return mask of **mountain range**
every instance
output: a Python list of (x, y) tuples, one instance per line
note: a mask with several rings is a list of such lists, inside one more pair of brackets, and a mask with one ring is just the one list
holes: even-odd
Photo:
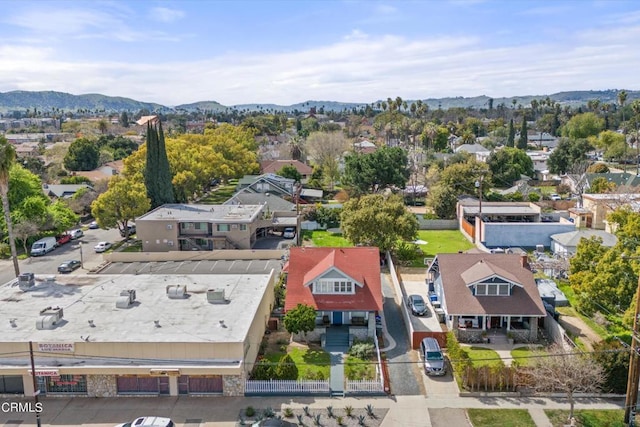
[[(138, 101), (130, 98), (109, 96), (98, 94), (73, 95), (68, 93), (51, 91), (12, 91), (0, 93), (0, 113), (38, 109), (43, 112), (58, 111), (70, 111), (75, 112), (79, 110), (114, 112), (126, 111), (135, 112), (142, 110), (167, 113), (183, 111), (189, 112), (198, 111), (223, 111), (231, 108), (241, 111), (262, 111), (269, 112), (278, 111), (291, 112), (296, 110), (307, 111), (313, 107), (327, 111), (340, 111), (372, 105), (376, 106), (382, 100), (369, 103), (350, 103), (331, 101), (307, 101), (286, 106), (273, 104), (245, 104), (226, 106), (214, 101), (205, 101), (174, 106), (165, 106), (160, 104)], [(533, 99), (542, 100), (548, 98), (561, 104), (575, 106), (585, 104), (590, 100), (598, 100), (602, 103), (617, 103), (618, 90), (611, 89), (598, 91), (573, 91), (561, 92), (549, 95), (532, 95), (497, 98), (493, 98), (493, 108), (503, 104), (508, 108), (512, 108), (514, 99), (517, 105), (528, 106)], [(455, 107), (480, 109), (489, 107), (491, 97), (484, 96), (462, 97), (430, 98), (421, 100), (432, 109), (446, 109)], [(627, 103), (640, 98), (640, 91), (628, 91)], [(415, 100), (405, 100), (409, 106)]]

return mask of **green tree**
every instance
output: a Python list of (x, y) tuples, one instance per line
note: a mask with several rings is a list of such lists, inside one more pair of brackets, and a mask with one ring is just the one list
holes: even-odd
[(513, 118), (512, 118), (509, 123), (507, 140), (506, 145), (508, 147), (514, 147), (515, 145), (515, 129), (514, 125)]
[(598, 177), (593, 179), (590, 185), (589, 192), (591, 193), (598, 194), (609, 193), (614, 191), (617, 185), (613, 182), (608, 181), (608, 179), (604, 177)]
[(4, 216), (13, 264), (15, 276), (18, 277), (20, 273), (15, 242), (15, 238), (13, 232), (13, 223), (12, 223), (9, 198), (8, 194), (10, 189), (9, 178), (9, 174), (16, 157), (15, 150), (13, 146), (9, 143), (4, 136), (0, 136), (0, 195), (2, 199), (2, 204)]
[(517, 146), (518, 149), (525, 150), (527, 149), (528, 139), (528, 137), (527, 122), (525, 118), (523, 118), (518, 141)]
[(285, 165), (278, 171), (277, 172), (278, 175), (283, 177), (286, 178), (292, 179), (296, 182), (300, 182), (302, 178), (302, 176), (294, 166), (290, 165)]
[(276, 365), (274, 374), (275, 378), (273, 379), (284, 380), (296, 380), (298, 377), (298, 369), (295, 363), (289, 354), (284, 354), (279, 360), (277, 365)]
[(147, 125), (147, 164), (144, 172), (145, 182), (148, 197), (151, 202), (151, 208), (155, 208), (164, 204), (175, 202), (171, 173), (166, 151), (164, 135), (161, 122), (158, 119), (157, 124), (152, 124), (150, 120)]
[(625, 348), (616, 338), (610, 337), (598, 343), (594, 344), (594, 357), (603, 369), (606, 378), (602, 388), (604, 393), (614, 393), (623, 394), (626, 392), (628, 372), (630, 358), (628, 353)]
[(286, 312), (283, 321), (285, 328), (289, 333), (296, 334), (301, 333), (304, 335), (308, 332), (314, 330), (315, 326), (316, 312), (313, 307), (299, 303), (295, 308)]
[(339, 178), (340, 174), (339, 165), (344, 152), (348, 149), (348, 144), (342, 132), (315, 132), (310, 134), (306, 141), (304, 149), (313, 160), (314, 164), (321, 169), (327, 185), (332, 190), (335, 183)]
[(105, 119), (101, 119), (98, 123), (98, 129), (102, 135), (106, 133), (108, 129), (108, 125)]
[(577, 114), (570, 119), (562, 129), (562, 135), (572, 140), (584, 139), (593, 136), (597, 136), (604, 128), (604, 120), (591, 112), (581, 114)]
[(347, 155), (345, 159), (345, 167), (343, 180), (345, 185), (349, 186), (355, 194), (374, 193), (390, 187), (404, 188), (409, 177), (410, 173), (406, 151), (399, 147), (394, 147), (390, 148), (384, 147), (372, 153), (366, 154), (362, 154), (352, 153)]
[(362, 244), (378, 247), (382, 253), (396, 248), (399, 240), (414, 240), (418, 229), (418, 223), (415, 215), (407, 210), (401, 195), (394, 195), (386, 196), (379, 194), (374, 194), (352, 199), (344, 203), (341, 215), (341, 226), (345, 238), (355, 245)]
[(489, 168), (492, 173), (494, 183), (499, 187), (507, 187), (512, 186), (515, 181), (520, 179), (521, 175), (532, 177), (534, 173), (533, 163), (531, 159), (523, 150), (515, 148), (506, 147), (503, 149), (492, 153), (487, 161)]
[(120, 126), (125, 127), (125, 128), (129, 127), (129, 120), (128, 115), (126, 111), (124, 111), (120, 114), (119, 118), (119, 122)]
[(67, 153), (64, 158), (63, 163), (67, 170), (76, 171), (88, 171), (96, 169), (98, 167), (99, 155), (99, 150), (95, 142), (86, 138), (78, 138), (70, 145)]
[(128, 238), (128, 222), (145, 213), (150, 209), (150, 201), (146, 194), (146, 189), (142, 183), (128, 180), (121, 176), (115, 176), (110, 179), (108, 189), (105, 193), (101, 194), (92, 204), (91, 210), (93, 216), (99, 224), (101, 228), (111, 228), (117, 226), (120, 230), (125, 232), (125, 237)]
[(560, 142), (554, 151), (549, 155), (548, 166), (551, 173), (560, 174), (566, 173), (575, 165), (586, 160), (586, 153), (594, 149), (586, 139), (571, 140), (567, 139), (561, 139)]

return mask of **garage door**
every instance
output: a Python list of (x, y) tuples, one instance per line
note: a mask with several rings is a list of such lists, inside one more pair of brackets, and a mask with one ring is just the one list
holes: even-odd
[(155, 377), (130, 375), (132, 376), (117, 376), (117, 392), (120, 394), (137, 394), (141, 393), (150, 394), (169, 394), (169, 377)]
[(23, 381), (22, 376), (0, 376), (0, 394), (23, 394), (24, 392)]
[(213, 376), (188, 376), (184, 375), (179, 377), (178, 382), (179, 394), (198, 394), (223, 393), (223, 383), (222, 376), (217, 375)]

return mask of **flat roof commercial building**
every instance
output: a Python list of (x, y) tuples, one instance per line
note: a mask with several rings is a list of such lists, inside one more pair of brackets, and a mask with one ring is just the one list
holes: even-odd
[(42, 394), (82, 395), (87, 396), (213, 394), (232, 396), (243, 395), (245, 380), (255, 361), (273, 304), (276, 275), (273, 270), (268, 274), (244, 275), (75, 275), (42, 277), (30, 282), (12, 281), (0, 287), (0, 296), (4, 321), (0, 323), (0, 393), (33, 394), (30, 362), (29, 342), (33, 343), (38, 388)]

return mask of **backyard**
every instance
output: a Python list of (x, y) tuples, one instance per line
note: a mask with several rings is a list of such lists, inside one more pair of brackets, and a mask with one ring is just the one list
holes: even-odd
[(426, 244), (418, 245), (422, 252), (424, 257), (433, 257), (439, 253), (455, 253), (468, 250), (474, 247), (472, 243), (467, 240), (458, 230), (418, 230), (418, 239), (427, 242)]
[(336, 233), (332, 233), (326, 230), (303, 230), (303, 244), (308, 244), (311, 242), (313, 246), (320, 247), (349, 247), (353, 245), (344, 238), (343, 239), (342, 234)]

